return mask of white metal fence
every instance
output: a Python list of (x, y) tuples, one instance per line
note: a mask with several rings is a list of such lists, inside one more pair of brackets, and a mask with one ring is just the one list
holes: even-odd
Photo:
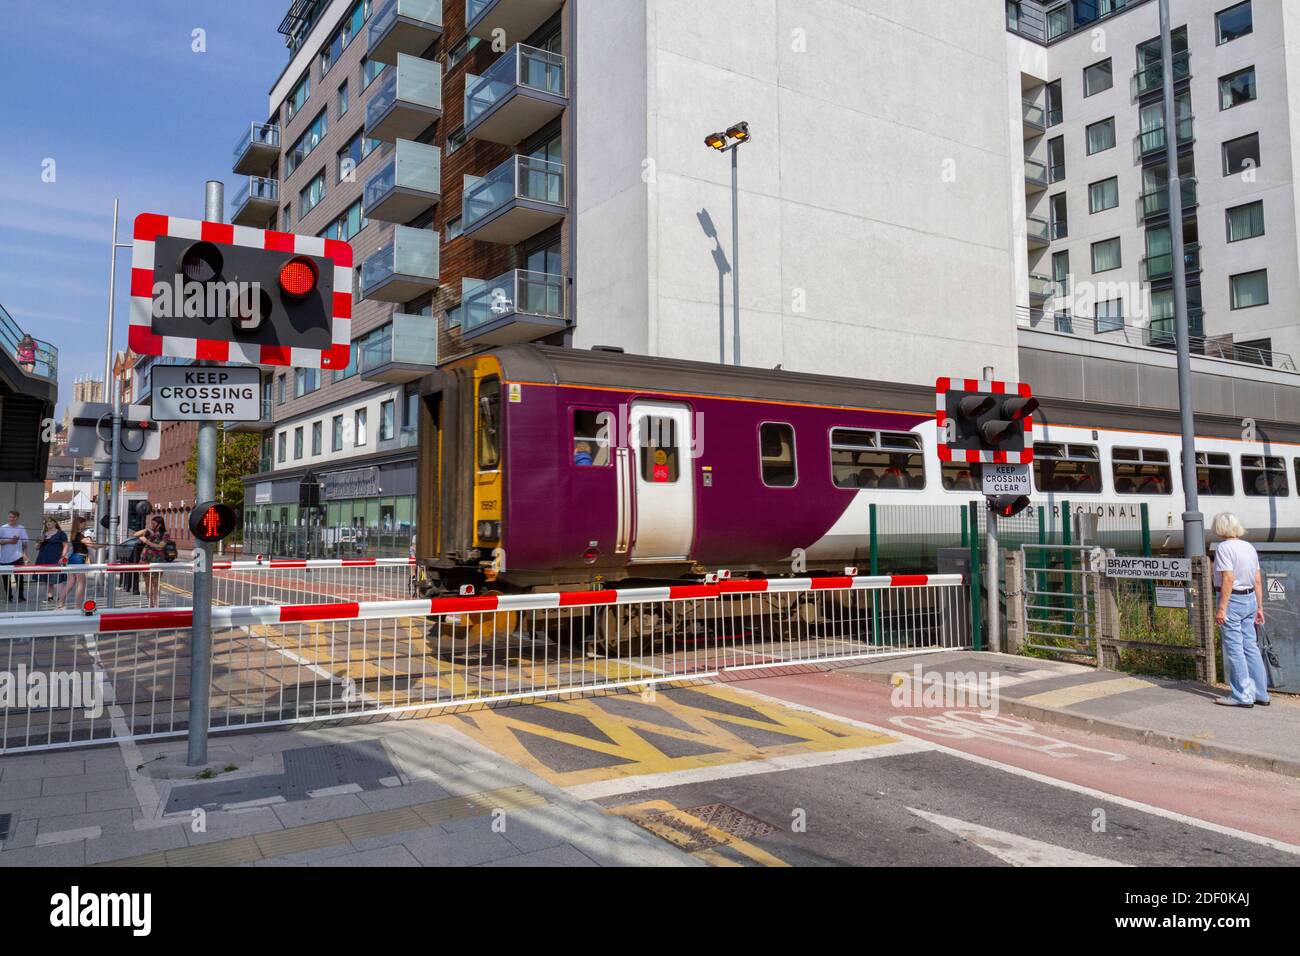
[[(396, 600), (414, 597), (416, 561), (409, 558), (213, 561), (213, 602), (219, 605), (326, 603), (339, 600), (358, 601)], [(88, 599), (102, 609), (111, 604), (116, 607), (189, 607), (194, 564), (179, 561), (142, 564), (46, 565), (0, 566), (0, 584), (5, 600), (0, 613), (29, 613), (64, 609), (79, 610)]]
[[(517, 700), (715, 676), (728, 671), (970, 647), (968, 594), (960, 575), (739, 581), (630, 590), (475, 596), (394, 601), (214, 606), (211, 730), (222, 731), (311, 721), (430, 712), (449, 706)], [(163, 609), (0, 616), (0, 669), (25, 696), (0, 701), (0, 753), (183, 733), (189, 716), (190, 610)], [(33, 693), (33, 677), (49, 691), (43, 698)]]

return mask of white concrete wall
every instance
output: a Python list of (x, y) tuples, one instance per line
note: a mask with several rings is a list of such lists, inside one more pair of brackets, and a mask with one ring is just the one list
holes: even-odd
[[(578, 345), (606, 343), (678, 357), (717, 361), (721, 318), (731, 359), (731, 276), (719, 272), (733, 261), (729, 159), (706, 148), (704, 136), (740, 120), (749, 121), (754, 139), (740, 149), (741, 311), (743, 364), (914, 382), (991, 365), (1008, 378), (1016, 369), (1003, 12), (999, 4), (907, 4), (886, 0), (723, 0), (645, 0), (641, 3), (579, 4), (578, 75)], [(591, 31), (603, 15), (615, 42), (631, 49), (639, 31), (646, 59), (593, 52)], [(620, 304), (608, 303), (606, 269), (649, 276), (645, 306), (634, 276)], [(615, 179), (645, 198), (595, 208)], [(637, 132), (636, 84), (646, 87), (645, 134)], [(609, 98), (621, 123), (599, 126), (597, 107)], [(612, 155), (614, 170), (592, 170), (599, 155)], [(645, 159), (653, 162), (651, 182), (637, 183)], [(589, 8), (618, 6), (618, 16)]]
[[(282, 471), (309, 465), (341, 463), (353, 458), (399, 447), (403, 420), (402, 387), (393, 386), (322, 407), (300, 417), (277, 423), (273, 431), (273, 471)], [(394, 439), (380, 442), (381, 406), (386, 401), (394, 401)], [(360, 445), (355, 444), (355, 411), (361, 408), (367, 409), (365, 442)], [(332, 419), (337, 415), (343, 415), (343, 448), (332, 452)], [(322, 424), (321, 454), (312, 455), (312, 425), (317, 422)], [(303, 428), (303, 457), (294, 458), (294, 433), (299, 426)], [(279, 437), (282, 433), (286, 436), (286, 455), (283, 463), (279, 457)]]

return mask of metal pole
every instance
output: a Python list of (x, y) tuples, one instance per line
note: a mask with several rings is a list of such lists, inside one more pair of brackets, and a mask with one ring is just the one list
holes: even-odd
[[(110, 244), (110, 267), (104, 373), (101, 389), (101, 401), (106, 404), (113, 403), (110, 381), (112, 367), (115, 313), (115, 284), (119, 207), (119, 201), (114, 198), (112, 229)], [(95, 479), (97, 489), (93, 533), (98, 534), (102, 531), (101, 520), (108, 513), (107, 504), (103, 490), (103, 479)], [(110, 527), (107, 533), (112, 534), (114, 529)]]
[[(989, 609), (987, 632), (989, 651), (1001, 653), (1000, 563), (1000, 554), (997, 513), (993, 510), (988, 508), (986, 551), (987, 569), (986, 575)], [(992, 366), (983, 368), (983, 380), (990, 383), (995, 378), (995, 370)], [(991, 499), (986, 498), (986, 503)]]
[(741, 365), (741, 336), (738, 269), (739, 263), (738, 192), (738, 150), (740, 143), (731, 146), (733, 244), (732, 269), (733, 301), (733, 364)]
[[(120, 387), (114, 380), (113, 395), (112, 442), (110, 461), (110, 492), (108, 506), (109, 519), (107, 560), (109, 564), (115, 560), (117, 544), (120, 536), (118, 531), (119, 515), (121, 433), (122, 416)], [(111, 573), (105, 573), (106, 604), (111, 608), (115, 606), (116, 581)]]
[(1169, 0), (1160, 0), (1159, 11), (1162, 50), (1163, 100), (1168, 178), (1168, 196), (1172, 262), (1178, 386), (1182, 449), (1182, 462), (1185, 509), (1183, 515), (1185, 553), (1191, 558), (1205, 555), (1204, 519), (1199, 507), (1195, 455), (1195, 434), (1190, 359), (1190, 341), (1186, 286), (1185, 250), (1182, 229), (1181, 181), (1178, 173), (1177, 126), (1173, 73), (1173, 57), (1170, 23)]
[[(208, 763), (207, 743), (210, 714), (210, 693), (212, 664), (211, 615), (213, 547), (211, 543), (195, 541), (197, 561), (192, 580), (192, 606), (191, 666), (187, 766), (200, 766)], [(197, 448), (195, 505), (215, 499), (217, 448), (216, 422), (206, 421), (199, 424)], [(224, 215), (224, 184), (219, 181), (207, 181), (205, 189), (205, 221), (222, 222)]]

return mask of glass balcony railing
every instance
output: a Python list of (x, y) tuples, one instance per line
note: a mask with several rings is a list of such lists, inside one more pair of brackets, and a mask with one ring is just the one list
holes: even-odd
[(231, 222), (237, 225), (264, 225), (269, 217), (274, 216), (278, 208), (279, 192), (279, 181), (263, 177), (249, 176), (236, 192), (232, 204)]
[(277, 124), (253, 122), (244, 133), (234, 149), (234, 160), (233, 171), (240, 174), (254, 174), (268, 171), (278, 159), (280, 144), (280, 128)]
[(365, 128), (366, 136), (392, 142), (399, 138), (413, 139), (426, 127), (439, 117), (442, 111), (442, 80), (440, 63), (402, 53), (397, 55), (395, 68), (385, 70), (379, 89), (372, 94), (366, 106)]
[[(461, 306), (461, 335), (472, 339), (486, 327), (496, 325), (512, 317), (516, 326), (531, 326), (544, 334), (562, 326), (565, 318), (564, 279), (561, 275), (521, 270), (513, 270), (489, 281), (464, 279)], [(526, 330), (523, 334), (505, 334), (500, 341), (522, 341), (536, 336)]]
[[(1163, 60), (1148, 65), (1135, 72), (1133, 81), (1135, 95), (1140, 96), (1163, 88)], [(1172, 62), (1174, 83), (1187, 79), (1191, 77), (1190, 56), (1188, 50), (1174, 55)]]
[[(1169, 210), (1168, 187), (1164, 185), (1143, 192), (1139, 198), (1139, 210), (1141, 218), (1146, 219), (1167, 214)], [(1191, 177), (1180, 179), (1182, 206), (1184, 211), (1195, 207), (1197, 203), (1197, 180)]]
[(404, 302), (436, 286), (439, 278), (439, 235), (438, 231), (394, 225), (392, 240), (362, 263), (360, 279), (360, 293), (365, 298), (379, 301)]
[[(1139, 157), (1147, 157), (1167, 148), (1164, 123), (1151, 129), (1140, 132), (1135, 139), (1137, 153)], [(1177, 145), (1181, 146), (1192, 142), (1194, 129), (1194, 117), (1189, 115), (1179, 119), (1177, 125)]]
[(2, 305), (0, 305), (0, 345), (25, 374), (57, 383), (58, 362), (58, 349), (49, 343), (35, 338), (21, 329)]
[(566, 201), (565, 168), (561, 163), (517, 154), (483, 177), (466, 176), (463, 198), (462, 227), (467, 233), (479, 223), (491, 217), (510, 204), (519, 201), (563, 207)]
[(441, 151), (437, 146), (399, 139), (387, 162), (365, 184), (363, 205), (368, 218), (397, 223), (407, 223), (439, 200), (441, 187)]
[(1057, 283), (1049, 276), (1031, 273), (1029, 277), (1029, 294), (1036, 299), (1044, 299), (1056, 296), (1058, 292)]
[(1027, 186), (1045, 188), (1048, 184), (1048, 169), (1045, 163), (1031, 159), (1025, 159), (1025, 180)]
[(1041, 131), (1046, 128), (1046, 112), (1044, 107), (1030, 100), (1023, 100), (1022, 105), (1023, 124), (1031, 130)]
[[(1142, 259), (1142, 267), (1143, 279), (1148, 282), (1171, 277), (1173, 272), (1173, 252), (1166, 252), (1147, 256)], [(1185, 245), (1184, 252), (1184, 260), (1186, 273), (1200, 272), (1199, 244), (1193, 243)]]
[(1045, 244), (1050, 243), (1050, 227), (1048, 221), (1040, 217), (1031, 216), (1027, 218), (1027, 236), (1030, 242), (1034, 242)]
[(425, 50), (443, 32), (443, 0), (388, 0), (372, 17), (368, 30), (368, 55), (371, 60), (392, 64), (399, 53), (417, 55)]
[(482, 39), (491, 39), (495, 36), (514, 38), (528, 37), (561, 9), (562, 0), (465, 0), (466, 27), (469, 33)]
[(562, 55), (522, 44), (517, 44), (505, 53), (481, 76), (470, 75), (466, 76), (464, 122), (468, 133), (484, 117), (504, 101), (518, 92), (526, 90), (561, 98), (566, 95), (565, 59)]
[(419, 378), (437, 365), (438, 328), (436, 319), (426, 315), (394, 313), (385, 333), (367, 339), (358, 356), (359, 369), (363, 378), (374, 381), (407, 382)]
[[(1144, 344), (1155, 347), (1174, 348), (1176, 344), (1175, 321), (1172, 315), (1152, 316), (1144, 331)], [(1203, 312), (1202, 308), (1197, 307), (1188, 309), (1189, 336), (1194, 340), (1203, 340)], [(1203, 351), (1203, 341), (1201, 350), (1193, 347), (1193, 351)]]

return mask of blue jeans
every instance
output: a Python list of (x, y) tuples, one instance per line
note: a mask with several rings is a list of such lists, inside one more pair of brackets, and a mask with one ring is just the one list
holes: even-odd
[(1233, 698), (1242, 704), (1268, 701), (1268, 678), (1257, 640), (1255, 622), (1257, 603), (1254, 592), (1231, 595), (1225, 621), (1220, 630), (1228, 681)]

